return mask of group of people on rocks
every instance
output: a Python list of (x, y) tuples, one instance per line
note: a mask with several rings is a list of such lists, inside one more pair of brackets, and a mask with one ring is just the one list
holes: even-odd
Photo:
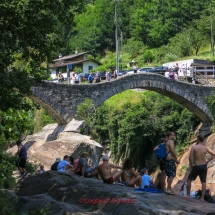
[(142, 169), (141, 173), (134, 170), (134, 162), (132, 158), (126, 158), (122, 166), (117, 165), (113, 163), (109, 163), (109, 155), (102, 155), (102, 160), (103, 162), (99, 165), (93, 168), (88, 164), (89, 154), (86, 152), (82, 152), (80, 156), (76, 160), (71, 156), (65, 155), (63, 159), (59, 162), (60, 158), (57, 158), (55, 162), (58, 162), (57, 167), (57, 172), (62, 172), (73, 173), (78, 175), (82, 178), (86, 177), (87, 178), (95, 177), (99, 179), (103, 180), (104, 183), (111, 184), (115, 183), (124, 186), (128, 186), (133, 187), (137, 186), (140, 188), (144, 188), (144, 186), (148, 186), (152, 184), (152, 180), (148, 173), (146, 168)]
[[(129, 157), (125, 159), (122, 166), (117, 165), (109, 162), (109, 156), (103, 154), (101, 164), (93, 168), (88, 164), (89, 155), (87, 152), (83, 152), (75, 159), (71, 156), (65, 155), (63, 159), (57, 158), (55, 162), (52, 166), (55, 165), (58, 172), (64, 172), (78, 174), (81, 178), (88, 177), (86, 178), (95, 177), (104, 181), (104, 183), (111, 184), (115, 183), (124, 186), (137, 187), (141, 188), (156, 187), (169, 194), (173, 194), (172, 185), (173, 180), (176, 175), (176, 165), (180, 163), (176, 156), (175, 145), (176, 136), (174, 132), (169, 131), (164, 138), (164, 143), (167, 156), (159, 162), (161, 172), (158, 174), (157, 179), (153, 182), (152, 178), (148, 175), (148, 171), (145, 167), (139, 171), (135, 171), (133, 159)], [(184, 196), (188, 198), (190, 197), (191, 183), (193, 181), (199, 176), (202, 186), (202, 192), (201, 201), (204, 201), (204, 197), (206, 190), (207, 164), (215, 158), (215, 152), (205, 146), (204, 141), (205, 137), (201, 134), (198, 134), (196, 144), (192, 146), (190, 151), (189, 160), (191, 171), (187, 179), (187, 195)], [(27, 151), (25, 145), (24, 147), (19, 139), (16, 143), (18, 148), (17, 154), (19, 158), (16, 164), (21, 173), (21, 176), (26, 176), (26, 171), (25, 167), (27, 156)], [(38, 174), (41, 174), (45, 172), (43, 164), (41, 165)], [(206, 157), (207, 152), (212, 156), (210, 158)], [(155, 150), (160, 146), (157, 146), (153, 149)]]
[[(196, 180), (197, 176), (199, 176), (202, 186), (202, 195), (200, 200), (204, 202), (204, 198), (206, 190), (207, 167), (208, 163), (215, 158), (215, 154), (212, 150), (205, 146), (204, 141), (205, 137), (201, 134), (197, 134), (197, 140), (196, 144), (192, 146), (189, 157), (189, 162), (191, 169), (187, 179), (187, 195), (184, 196), (190, 199), (191, 182), (195, 180)], [(159, 174), (157, 178), (158, 180), (160, 189), (169, 194), (174, 194), (173, 190), (172, 189), (172, 184), (173, 180), (176, 175), (176, 165), (180, 163), (178, 159), (177, 158), (175, 151), (175, 146), (174, 142), (176, 139), (175, 133), (173, 132), (168, 132), (164, 139), (164, 142), (167, 155), (166, 158), (161, 160), (159, 164), (161, 172)], [(209, 158), (207, 158), (206, 155), (208, 153), (212, 156)], [(166, 176), (167, 178), (167, 188), (166, 185)], [(154, 148), (155, 151), (158, 146)], [(155, 184), (157, 184), (156, 181)]]

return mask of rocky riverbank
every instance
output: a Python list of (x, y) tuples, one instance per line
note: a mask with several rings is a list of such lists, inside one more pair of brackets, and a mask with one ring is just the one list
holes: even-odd
[(215, 204), (203, 203), (198, 200), (192, 199), (187, 199), (178, 195), (157, 194), (144, 192), (137, 192), (132, 188), (119, 186), (115, 184), (111, 185), (105, 184), (100, 180), (96, 179), (80, 178), (79, 176), (72, 174), (65, 174), (49, 171), (41, 175), (30, 175), (25, 178), (21, 184), (19, 189), (15, 192), (10, 191), (10, 194), (18, 198), (18, 202), (16, 208), (17, 214), (21, 214), (32, 211), (37, 211), (46, 210), (46, 214), (57, 215), (71, 215), (94, 214), (99, 214), (104, 215), (108, 214), (127, 215), (135, 214), (152, 215), (166, 214), (167, 215), (196, 215), (198, 214), (207, 215), (215, 213)]
[[(19, 182), (20, 186), (16, 191), (7, 191), (13, 196), (18, 198), (18, 202), (16, 206), (17, 214), (22, 214), (27, 211), (46, 210), (54, 215), (87, 214), (152, 214), (193, 214), (215, 214), (215, 204), (203, 203), (197, 200), (191, 199), (186, 199), (178, 195), (170, 196), (163, 194), (155, 194), (143, 192), (137, 192), (132, 188), (104, 184), (101, 180), (81, 178), (73, 174), (64, 174), (51, 171), (48, 171), (41, 175), (30, 175)], [(51, 165), (57, 157), (63, 158), (64, 154), (72, 155), (76, 158), (82, 151), (87, 151), (90, 155), (90, 161), (92, 166), (96, 165), (99, 163), (103, 148), (100, 144), (94, 141), (88, 136), (79, 134), (83, 122), (74, 122), (67, 125), (59, 126), (55, 124), (45, 126), (39, 133), (29, 136), (25, 139), (24, 143), (28, 150), (28, 160), (32, 162), (36, 162), (44, 165), (46, 170), (49, 170)], [(182, 182), (186, 180), (189, 172), (188, 158), (191, 146), (180, 155), (180, 165), (177, 166), (177, 174), (173, 183), (174, 187), (173, 189), (175, 193), (179, 193)], [(207, 187), (212, 191), (212, 195), (215, 195), (215, 161), (211, 161), (208, 167)], [(206, 145), (213, 150), (215, 150), (215, 134), (211, 134), (206, 141)], [(201, 182), (197, 179), (192, 185), (192, 190), (195, 191), (201, 188)], [(16, 145), (7, 151), (14, 154), (17, 150)]]

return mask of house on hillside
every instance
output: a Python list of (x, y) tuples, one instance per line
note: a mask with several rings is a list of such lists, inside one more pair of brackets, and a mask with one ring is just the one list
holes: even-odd
[(56, 78), (59, 72), (62, 72), (65, 78), (67, 75), (67, 70), (71, 71), (69, 72), (76, 71), (77, 68), (81, 69), (83, 73), (89, 73), (91, 69), (92, 70), (101, 65), (101, 63), (92, 58), (92, 54), (90, 52), (86, 52), (78, 53), (77, 49), (75, 53), (75, 54), (64, 56), (59, 55), (59, 58), (53, 60), (53, 64), (50, 64), (50, 75), (52, 78)]

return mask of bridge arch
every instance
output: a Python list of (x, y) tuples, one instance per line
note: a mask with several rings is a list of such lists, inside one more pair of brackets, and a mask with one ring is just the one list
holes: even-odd
[(37, 103), (41, 105), (57, 122), (59, 124), (65, 124), (72, 120), (75, 117), (78, 105), (82, 103), (86, 98), (90, 98), (96, 106), (98, 106), (111, 97), (125, 90), (139, 88), (150, 90), (165, 95), (188, 109), (196, 115), (203, 123), (205, 127), (211, 126), (212, 120), (212, 115), (206, 103), (206, 97), (214, 93), (214, 88), (206, 86), (196, 85), (170, 80), (158, 74), (147, 73), (143, 74), (135, 74), (123, 76), (109, 82), (104, 82), (96, 84), (62, 84), (47, 82), (43, 82), (39, 87), (32, 87), (32, 94), (31, 98)]

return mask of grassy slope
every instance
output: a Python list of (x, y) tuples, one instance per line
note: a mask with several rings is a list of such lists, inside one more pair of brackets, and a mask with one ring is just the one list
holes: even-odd
[(121, 110), (124, 105), (128, 103), (135, 104), (139, 102), (141, 97), (142, 96), (144, 95), (144, 91), (136, 92), (138, 91), (130, 90), (126, 90), (112, 97), (106, 101), (105, 100), (105, 105), (107, 105), (107, 106), (110, 111)]

